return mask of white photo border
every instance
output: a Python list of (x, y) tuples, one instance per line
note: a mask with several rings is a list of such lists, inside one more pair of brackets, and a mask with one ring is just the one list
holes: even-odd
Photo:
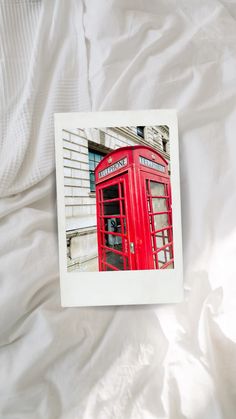
[[(176, 110), (172, 109), (162, 110), (115, 111), (76, 113), (60, 113), (54, 114), (55, 120), (55, 142), (58, 222), (61, 301), (62, 307), (122, 305), (169, 303), (175, 303), (183, 301), (183, 271), (182, 248), (181, 208), (180, 193), (179, 158), (178, 126)], [(169, 128), (172, 196), (173, 232), (174, 258), (174, 269), (156, 270), (138, 270), (107, 272), (67, 272), (66, 225), (64, 189), (63, 154), (63, 137), (62, 130), (71, 129), (141, 126), (160, 126), (166, 124)]]

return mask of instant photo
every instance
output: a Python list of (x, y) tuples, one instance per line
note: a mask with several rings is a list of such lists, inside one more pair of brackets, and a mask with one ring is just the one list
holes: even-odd
[(182, 254), (178, 144), (177, 116), (174, 110), (151, 110), (153, 111), (80, 113), (76, 114), (55, 114), (57, 191), (61, 298), (63, 306), (142, 304), (177, 302), (182, 299)]

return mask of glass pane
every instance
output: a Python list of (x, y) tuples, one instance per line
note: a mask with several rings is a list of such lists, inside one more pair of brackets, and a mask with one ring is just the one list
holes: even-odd
[(160, 233), (158, 234), (157, 234), (155, 238), (156, 240), (156, 247), (159, 248), (163, 247), (164, 245), (168, 243), (169, 242), (165, 243), (165, 239)]
[(165, 232), (161, 231), (155, 235), (156, 243), (156, 245), (157, 249), (158, 249), (163, 246), (164, 246), (169, 243), (169, 239), (167, 230), (163, 231)]
[[(125, 258), (123, 260), (123, 269), (120, 270), (130, 270), (129, 263), (128, 264), (128, 260), (129, 259)], [(103, 267), (104, 265), (104, 270), (109, 271), (114, 271), (116, 270), (111, 267), (107, 266), (104, 263)]]
[(158, 267), (160, 268), (166, 263), (164, 261), (158, 260)]
[(113, 218), (104, 218), (105, 230), (110, 232), (117, 233), (115, 232), (121, 233), (121, 222), (120, 218), (116, 218), (112, 217)]
[(156, 196), (165, 196), (165, 185), (163, 183), (153, 182), (155, 181), (150, 181), (150, 189), (151, 195)]
[[(104, 155), (95, 151), (91, 150), (89, 150), (89, 167), (91, 174), (93, 171), (93, 174), (96, 167), (99, 162), (104, 156)], [(90, 174), (90, 191), (93, 192), (95, 191), (95, 179)]]
[(97, 163), (101, 160), (103, 156), (99, 155), (100, 154), (95, 154), (95, 160)]
[(95, 162), (91, 160), (89, 160), (89, 168), (90, 170), (94, 170), (95, 168)]
[(120, 185), (121, 191), (121, 197), (124, 197), (124, 186), (123, 181)]
[(163, 228), (168, 226), (168, 214), (158, 214), (153, 216), (154, 220), (154, 225), (155, 231)]
[(171, 246), (169, 246), (157, 253), (159, 267), (160, 267), (166, 263), (171, 260), (172, 256), (171, 255)]
[(95, 176), (94, 172), (90, 172), (90, 191), (95, 191)]
[(126, 234), (127, 230), (126, 224), (126, 220), (127, 219), (123, 218), (123, 229), (122, 234)]
[(124, 200), (120, 201), (122, 202), (122, 214), (125, 215), (126, 214), (125, 207), (125, 201)]
[(119, 193), (118, 184), (115, 184), (103, 189), (103, 199), (105, 200), (118, 198), (119, 197)]
[(137, 135), (142, 137), (143, 139), (144, 137), (144, 126), (137, 126)]
[(119, 251), (122, 251), (122, 237), (114, 235), (109, 234), (105, 234), (104, 237), (105, 240), (104, 245), (110, 248), (113, 248)]
[[(126, 234), (127, 230), (126, 224), (126, 220), (125, 218), (113, 217), (111, 215), (111, 218), (105, 218), (101, 217), (101, 220), (100, 225), (103, 230), (115, 233)], [(123, 230), (122, 227), (122, 223), (123, 225)]]
[(103, 270), (108, 271), (114, 271), (116, 270), (111, 268), (111, 267), (104, 265), (105, 267), (105, 269)]
[(90, 181), (93, 182), (95, 181), (95, 176), (94, 172), (90, 172)]
[(123, 261), (124, 259), (124, 270), (130, 270), (130, 268), (128, 258), (124, 257)]
[(104, 203), (104, 215), (120, 215), (120, 206), (119, 201), (114, 201), (112, 202)]
[(125, 270), (126, 260), (124, 259), (127, 259), (122, 256), (124, 255), (120, 255), (115, 253), (111, 251), (106, 251), (106, 262), (110, 264), (111, 265), (115, 266), (117, 269), (121, 270)]
[(154, 213), (156, 212), (160, 212), (167, 211), (166, 200), (165, 198), (152, 198), (153, 211)]

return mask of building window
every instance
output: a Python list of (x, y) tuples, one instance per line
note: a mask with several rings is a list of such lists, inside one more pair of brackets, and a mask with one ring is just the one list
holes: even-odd
[(143, 138), (144, 138), (144, 128), (146, 127), (142, 126), (137, 126), (137, 135)]
[(167, 140), (162, 137), (162, 143), (163, 151), (166, 152), (167, 152)]
[(90, 190), (91, 192), (95, 192), (95, 172), (94, 172), (97, 165), (103, 158), (105, 155), (105, 154), (92, 149), (89, 149), (89, 162), (90, 180)]

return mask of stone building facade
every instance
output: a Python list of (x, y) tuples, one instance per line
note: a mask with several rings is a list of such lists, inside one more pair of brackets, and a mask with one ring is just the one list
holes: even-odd
[(63, 130), (64, 179), (64, 188), (66, 223), (67, 259), (68, 270), (78, 269), (80, 271), (98, 271), (97, 253), (96, 206), (96, 202), (94, 178), (94, 168), (101, 159), (112, 150), (122, 147), (135, 145), (139, 144), (150, 145), (163, 155), (166, 160), (170, 161), (169, 136), (169, 130), (167, 126), (162, 126), (158, 127), (141, 127), (107, 128), (101, 129), (95, 128)]

